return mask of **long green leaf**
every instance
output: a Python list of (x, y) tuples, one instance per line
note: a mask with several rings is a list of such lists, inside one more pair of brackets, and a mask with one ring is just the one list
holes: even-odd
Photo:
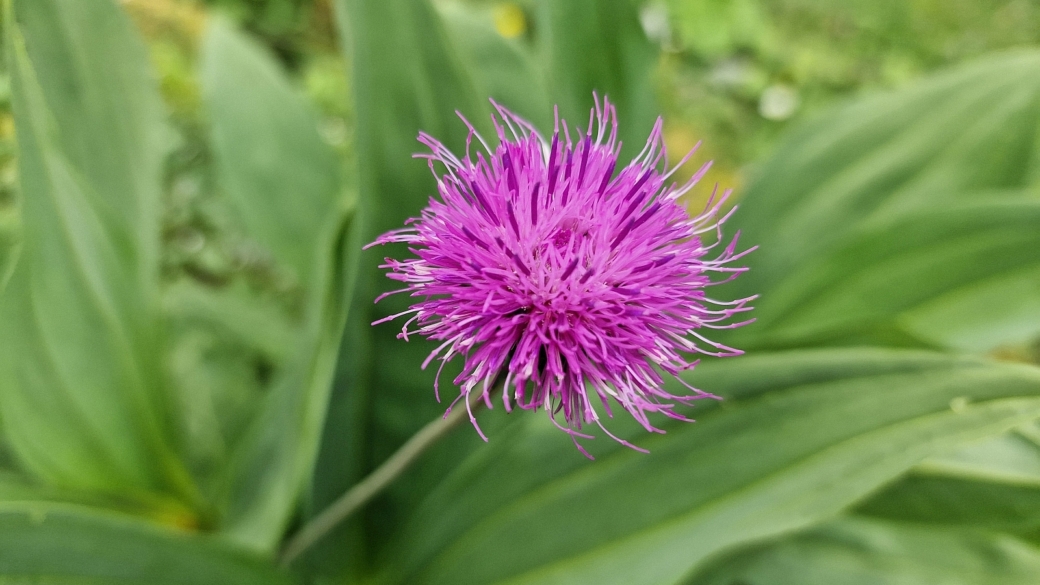
[(221, 19), (215, 18), (210, 22), (201, 52), (201, 82), (212, 127), (212, 139), (217, 159), (218, 179), (242, 220), (247, 233), (262, 245), (306, 287), (315, 277), (316, 260), (314, 241), (322, 226), (334, 223), (341, 196), (340, 164), (334, 151), (320, 136), (316, 117), (290, 84), (272, 57)]
[(616, 104), (620, 121), (619, 137), (625, 145), (622, 156), (632, 156), (642, 148), (659, 112), (655, 101), (652, 78), (657, 59), (657, 50), (647, 39), (640, 24), (635, 4), (626, 0), (574, 0), (566, 2), (542, 0), (537, 3), (536, 33), (539, 51), (547, 64), (551, 98), (559, 105), (561, 114), (570, 124), (582, 126), (588, 122), (593, 90), (607, 96)]
[(315, 470), (341, 341), (348, 312), (348, 300), (355, 281), (356, 250), (360, 248), (360, 241), (350, 215), (342, 218), (338, 229), (321, 242), (329, 252), (324, 260), (325, 272), (316, 282), (298, 350), (279, 376), (252, 424), (248, 434), (237, 448), (228, 470), (228, 494), (225, 532), (236, 541), (258, 549), (271, 550), (277, 545)]
[(735, 583), (752, 583), (756, 585), (863, 585), (883, 583), (887, 585), (916, 585), (930, 583), (949, 585), (1030, 585), (1040, 581), (1040, 551), (1033, 546), (1006, 536), (964, 531), (936, 530), (912, 525), (845, 519), (795, 536), (731, 555), (688, 581), (683, 585), (731, 585)]
[[(373, 0), (358, 0), (340, 8), (341, 14), (351, 22), (340, 27), (351, 31), (355, 96), (358, 123), (359, 191), (366, 216), (365, 233), (368, 238), (402, 225), (406, 219), (417, 215), (435, 189), (435, 181), (424, 163), (411, 160), (411, 154), (421, 149), (415, 138), (423, 130), (457, 148), (464, 145), (467, 129), (455, 116), (456, 109), (462, 111), (478, 127), (487, 126), (487, 104), (477, 95), (471, 78), (463, 69), (437, 15), (426, 0), (407, 2), (380, 2)], [(410, 401), (411, 397), (428, 396), (432, 383), (432, 373), (419, 374), (417, 368), (403, 368), (388, 359), (403, 352), (392, 328), (375, 329), (373, 352), (380, 359), (367, 367), (373, 367), (371, 385), (381, 391), (372, 397), (377, 411), (383, 405)], [(366, 254), (357, 301), (365, 323), (395, 312), (399, 305), (390, 299), (372, 308), (372, 301), (378, 292), (395, 286), (379, 276), (375, 266), (381, 257), (401, 251), (373, 250)], [(428, 404), (403, 418), (400, 428), (388, 429), (389, 437), (373, 437), (373, 442), (383, 444), (379, 450), (387, 452), (406, 438), (440, 409), (434, 404)], [(411, 344), (406, 362), (415, 366), (428, 351), (429, 344)]]
[(494, 8), (441, 2), (437, 6), (452, 40), (458, 45), (460, 55), (477, 83), (479, 93), (492, 98), (546, 131), (552, 128), (552, 103), (549, 96), (544, 68), (536, 59), (532, 47), (525, 39), (504, 39), (494, 27)]
[(908, 470), (923, 458), (969, 440), (994, 435), (1040, 415), (1040, 373), (1039, 369), (949, 358), (938, 354), (859, 349), (784, 352), (742, 358), (740, 363), (702, 367), (690, 380), (727, 397), (720, 407), (700, 413), (697, 424), (667, 424), (668, 435), (647, 437), (628, 426), (622, 434), (652, 451), (649, 457), (597, 439), (595, 462), (584, 462), (563, 437), (540, 417), (528, 417), (462, 463), (457, 472), (427, 498), (387, 552), (387, 581), (415, 583), (674, 583), (705, 558), (726, 548), (802, 528), (829, 518)]
[(2, 294), (11, 275), (17, 260), (20, 237), (19, 214), (14, 204), (6, 205), (0, 203), (0, 294)]
[[(961, 351), (986, 352), (1004, 345), (1027, 344), (1035, 338), (1040, 329), (1040, 272), (1035, 264), (1024, 262), (1016, 269), (996, 271), (989, 277), (973, 279), (965, 285), (944, 292), (901, 313), (898, 318), (899, 326), (919, 337)], [(987, 262), (983, 265), (987, 271), (993, 267)]]
[(1034, 439), (1017, 430), (1005, 435), (969, 445), (950, 453), (927, 459), (904, 478), (888, 487), (857, 507), (857, 512), (878, 517), (934, 524), (983, 527), (1034, 536), (1040, 528), (1040, 447)]
[(108, 0), (20, 0), (13, 3), (18, 24), (6, 30), (13, 82), (13, 101), (20, 155), (23, 237), (21, 257), (7, 289), (0, 299), (0, 356), (5, 374), (0, 379), (0, 403), (6, 439), (22, 464), (39, 477), (64, 487), (170, 493), (192, 501), (194, 489), (172, 447), (173, 438), (162, 378), (155, 287), (157, 282), (158, 206), (165, 129), (161, 105), (146, 60), (145, 51), (124, 14)]
[(242, 216), (247, 233), (269, 249), (284, 268), (292, 271), (302, 287), (303, 306), (300, 329), (285, 363), (281, 364), (272, 387), (243, 441), (234, 447), (227, 469), (224, 530), (232, 539), (255, 548), (270, 550), (277, 544), (313, 470), (329, 399), (336, 358), (346, 316), (346, 300), (351, 286), (346, 265), (360, 244), (357, 233), (348, 229), (351, 212), (342, 192), (340, 164), (332, 149), (321, 141), (315, 118), (301, 97), (296, 94), (272, 58), (219, 19), (211, 24), (203, 48), (203, 86), (213, 127), (219, 177)]
[[(936, 299), (970, 291), (995, 279), (1005, 282), (1009, 276), (1031, 283), (1037, 280), (1030, 275), (1040, 268), (1040, 201), (990, 203), (923, 213), (912, 213), (881, 226), (862, 230), (860, 235), (826, 255), (795, 270), (769, 293), (756, 314), (761, 322), (756, 335), (789, 343), (830, 335), (848, 336), (851, 332), (877, 327)], [(1040, 331), (1040, 321), (1033, 324)]]
[(0, 581), (16, 583), (45, 583), (57, 585), (100, 585), (105, 584), (146, 585), (287, 585), (294, 581), (263, 560), (228, 546), (212, 538), (204, 538), (157, 528), (151, 525), (113, 514), (101, 514), (77, 506), (39, 503), (0, 503)]
[[(467, 129), (454, 114), (459, 109), (476, 127), (487, 130), (489, 106), (464, 67), (436, 11), (427, 0), (337, 0), (336, 9), (341, 37), (350, 41), (343, 49), (351, 62), (356, 118), (356, 143), (362, 244), (387, 230), (401, 227), (406, 219), (417, 215), (435, 189), (435, 181), (424, 163), (410, 157), (421, 148), (415, 139), (420, 131), (428, 132), (453, 148), (464, 148)], [(400, 249), (378, 249), (361, 255), (357, 287), (346, 328), (337, 381), (313, 484), (312, 507), (318, 512), (426, 423), (444, 411), (432, 398), (433, 371), (421, 372), (419, 365), (432, 346), (417, 340), (405, 345), (395, 338), (395, 327), (371, 328), (370, 322), (401, 310), (402, 299), (392, 297), (374, 307), (372, 301), (381, 292), (394, 287), (376, 268), (382, 257), (407, 253)], [(330, 537), (329, 554), (318, 554), (331, 565), (323, 570), (339, 570), (347, 559), (361, 560), (371, 538), (356, 531), (359, 525), (353, 523), (353, 539), (345, 543), (343, 531)]]
[(761, 246), (752, 259), (754, 269), (740, 279), (743, 290), (762, 291), (811, 260), (829, 252), (862, 223), (894, 218), (910, 210), (935, 209), (958, 202), (977, 201), (982, 195), (1001, 197), (1001, 191), (1027, 187), (1036, 176), (1032, 158), (1040, 112), (1040, 52), (1021, 51), (990, 57), (934, 76), (905, 89), (840, 106), (800, 127), (776, 148), (774, 156), (764, 163), (743, 198), (742, 207), (732, 222), (744, 230), (748, 241)]

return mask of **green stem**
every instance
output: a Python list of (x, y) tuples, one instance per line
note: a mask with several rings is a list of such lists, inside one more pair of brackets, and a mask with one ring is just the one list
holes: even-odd
[(424, 452), (446, 434), (468, 415), (468, 410), (479, 406), (482, 401), (480, 392), (472, 392), (469, 398), (469, 409), (466, 404), (460, 404), (445, 416), (429, 423), (414, 435), (381, 465), (308, 522), (287, 542), (281, 554), (280, 561), (283, 566), (287, 566), (320, 540), (329, 532), (377, 495), (397, 478)]

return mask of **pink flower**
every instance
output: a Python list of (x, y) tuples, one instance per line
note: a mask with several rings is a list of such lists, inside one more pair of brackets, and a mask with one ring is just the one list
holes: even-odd
[[(619, 149), (615, 106), (597, 98), (586, 133), (573, 139), (558, 115), (552, 141), (545, 141), (529, 123), (495, 103), (498, 146), (492, 149), (471, 126), (465, 157), (459, 158), (433, 137), (421, 132), (418, 140), (431, 150), (425, 157), (438, 181), (438, 195), (406, 228), (390, 231), (369, 245), (403, 241), (417, 257), (403, 260), (387, 259), (388, 277), (407, 284), (405, 290), (418, 300), (409, 310), (375, 323), (411, 314), (399, 337), (416, 333), (442, 342), (422, 366), (463, 356), (464, 368), (454, 382), (466, 397), (476, 390), (491, 407), (490, 393), (500, 382), (505, 409), (545, 410), (556, 425), (574, 437), (591, 438), (579, 429), (612, 414), (612, 404), (622, 407), (649, 431), (659, 432), (647, 417), (652, 412), (687, 421), (675, 406), (714, 396), (685, 384), (692, 393), (676, 396), (663, 390), (663, 374), (674, 376), (697, 365), (699, 354), (725, 357), (743, 352), (709, 340), (700, 331), (738, 327), (751, 321), (729, 323), (731, 317), (750, 310), (753, 297), (727, 302), (706, 297), (706, 288), (736, 277), (747, 268), (729, 266), (751, 250), (736, 253), (737, 237), (725, 244), (720, 227), (732, 212), (719, 216), (730, 190), (712, 199), (701, 214), (691, 217), (679, 200), (710, 168), (706, 163), (682, 186), (667, 182), (678, 166), (667, 171), (660, 118), (640, 155), (616, 172)], [(474, 157), (470, 153), (474, 137), (484, 149)], [(625, 445), (637, 448), (602, 429)]]

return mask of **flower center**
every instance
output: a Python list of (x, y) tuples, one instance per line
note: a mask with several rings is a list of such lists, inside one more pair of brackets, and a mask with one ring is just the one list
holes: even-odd
[[(587, 224), (579, 218), (570, 217), (561, 220), (556, 231), (551, 237), (551, 241), (554, 247), (561, 252), (565, 252), (571, 244), (572, 240), (589, 237), (589, 230)], [(580, 243), (576, 241), (575, 244)]]

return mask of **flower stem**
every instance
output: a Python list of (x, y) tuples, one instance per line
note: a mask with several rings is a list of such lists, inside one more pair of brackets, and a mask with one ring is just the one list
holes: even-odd
[(282, 566), (287, 566), (339, 524), (362, 507), (400, 476), (417, 458), (468, 415), (468, 411), (478, 406), (482, 401), (480, 392), (472, 392), (468, 398), (469, 404), (461, 403), (444, 416), (428, 423), (414, 435), (381, 465), (347, 491), (295, 533), (284, 546), (280, 559)]

